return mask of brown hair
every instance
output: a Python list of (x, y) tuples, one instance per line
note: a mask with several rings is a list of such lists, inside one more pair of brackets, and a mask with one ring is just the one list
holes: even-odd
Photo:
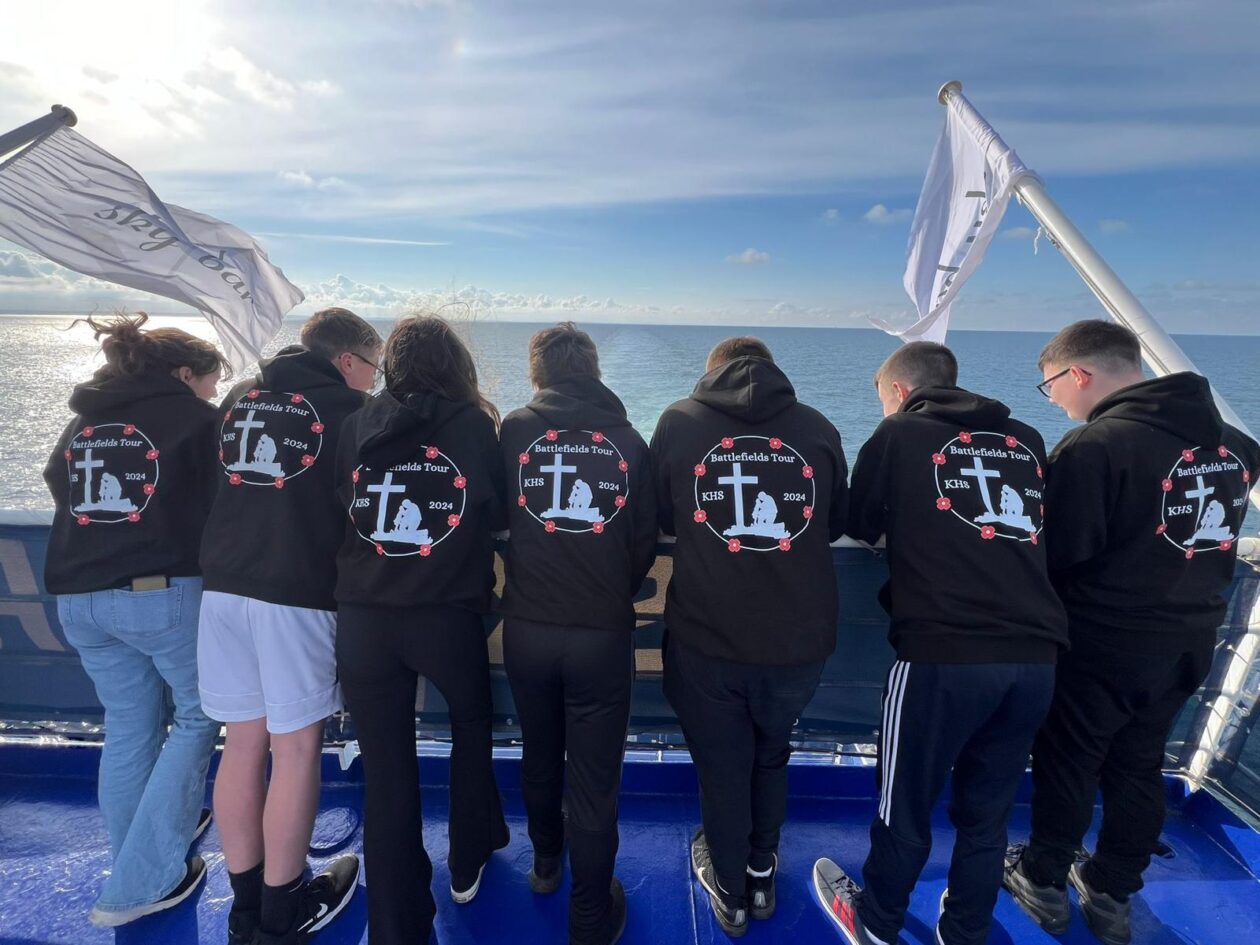
[(578, 329), (572, 321), (565, 321), (554, 327), (540, 330), (531, 337), (528, 351), (529, 373), (531, 384), (540, 389), (551, 387), (556, 383), (575, 376), (585, 376), (597, 379), (601, 376), (596, 346), (588, 334)]
[(399, 320), (385, 343), (381, 364), (387, 390), (400, 399), (410, 394), (431, 391), (454, 401), (472, 403), (491, 417), (497, 427), (500, 420), (498, 409), (479, 391), (476, 367), (470, 352), (446, 320), (433, 315), (417, 314)]
[(955, 356), (949, 348), (939, 343), (926, 341), (917, 341), (904, 344), (884, 361), (874, 376), (876, 387), (884, 377), (905, 383), (912, 387), (952, 387), (957, 385), (958, 373), (958, 364)]
[(345, 352), (361, 355), (379, 350), (383, 341), (375, 328), (362, 318), (345, 308), (331, 307), (315, 312), (302, 327), (300, 334), (300, 343), (309, 350), (332, 361)]
[(706, 364), (706, 370), (710, 371), (728, 362), (741, 357), (757, 357), (773, 362), (773, 358), (767, 345), (758, 338), (751, 336), (737, 336), (720, 341), (709, 353)]
[(95, 339), (99, 341), (107, 363), (95, 373), (99, 379), (138, 375), (156, 371), (169, 372), (187, 366), (195, 376), (206, 376), (220, 369), (224, 377), (230, 376), (231, 368), (223, 354), (211, 343), (178, 328), (158, 328), (145, 330), (141, 327), (150, 319), (146, 312), (138, 312), (133, 315), (120, 313), (106, 320), (91, 316), (73, 321), (70, 327), (83, 323), (93, 330)]
[(1140, 341), (1131, 330), (1121, 325), (1102, 319), (1076, 321), (1056, 334), (1040, 353), (1037, 367), (1042, 370), (1048, 365), (1070, 366), (1071, 363), (1084, 360), (1109, 371), (1141, 370)]

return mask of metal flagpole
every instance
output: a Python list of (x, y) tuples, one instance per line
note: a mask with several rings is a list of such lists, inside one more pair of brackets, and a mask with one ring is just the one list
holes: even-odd
[(72, 127), (77, 123), (77, 117), (71, 108), (60, 105), (53, 105), (49, 113), (12, 131), (0, 136), (0, 160), (8, 153), (25, 145), (63, 124)]
[[(1154, 373), (1160, 376), (1185, 371), (1202, 374), (1192, 361), (1134, 295), (1049, 195), (1039, 179), (1030, 175), (1019, 180), (1013, 188), (1020, 200), (1029, 210), (1086, 284), (1114, 319), (1134, 332), (1140, 341), (1143, 357)], [(942, 105), (953, 103), (980, 127), (991, 127), (962, 93), (962, 83), (955, 80), (944, 84), (937, 95)], [(1212, 394), (1224, 421), (1255, 438), (1244, 422), (1213, 387)], [(1249, 492), (1252, 503), (1260, 509), (1260, 482)]]

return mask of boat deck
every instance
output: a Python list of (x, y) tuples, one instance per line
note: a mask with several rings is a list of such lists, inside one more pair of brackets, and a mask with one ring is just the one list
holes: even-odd
[[(214, 825), (195, 845), (209, 865), (208, 880), (193, 901), (114, 931), (94, 929), (86, 919), (109, 856), (106, 834), (95, 804), (95, 748), (8, 745), (0, 753), (0, 944), (19, 945), (38, 943), (145, 945), (225, 942), (229, 885)], [(1206, 793), (1186, 798), (1179, 781), (1169, 779), (1170, 812), (1164, 838), (1170, 854), (1153, 862), (1134, 910), (1134, 945), (1236, 945), (1259, 940), (1260, 926), (1260, 838)], [(693, 773), (684, 752), (659, 761), (656, 753), (632, 752), (627, 761), (621, 805), (621, 848), (617, 869), (630, 903), (625, 945), (726, 942), (688, 868), (687, 845), (699, 815)], [(855, 872), (861, 866), (875, 800), (873, 769), (868, 765), (818, 764), (800, 755), (792, 764), (789, 816), (783, 833), (776, 916), (753, 925), (743, 941), (808, 943), (840, 941), (813, 898), (809, 868), (823, 854)], [(519, 762), (509, 748), (496, 762), (512, 834), (512, 844), (494, 855), (478, 898), (464, 907), (439, 894), (438, 940), (445, 945), (567, 941), (565, 882), (560, 895), (541, 897), (530, 893), (525, 878), (530, 856), (519, 789)], [(325, 786), (311, 857), (316, 866), (337, 853), (362, 850), (360, 764), (343, 773), (332, 752), (325, 755)], [(944, 888), (952, 837), (943, 805), (936, 810), (936, 844), (915, 894), (902, 942), (932, 945), (938, 900)], [(447, 884), (445, 759), (440, 752), (422, 757), (426, 846), (435, 861), (435, 888)], [(1001, 895), (990, 940), (995, 945), (1053, 941)], [(326, 945), (366, 942), (366, 903), (362, 888), (342, 919), (318, 937)], [(1063, 945), (1095, 942), (1077, 911)], [(1012, 837), (1026, 834), (1029, 812), (1025, 795), (1013, 815)]]

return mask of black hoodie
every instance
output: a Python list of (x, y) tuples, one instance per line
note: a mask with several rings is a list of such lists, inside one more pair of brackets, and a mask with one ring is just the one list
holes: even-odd
[(493, 532), (506, 528), (503, 469), (492, 419), (474, 404), (452, 401), (431, 392), (408, 395), (401, 401), (385, 390), (348, 421), (337, 456), (338, 494), (343, 510), (343, 541), (338, 556), (337, 602), (398, 608), (441, 604), (488, 612), (495, 580), (493, 569)]
[(1054, 450), (1049, 462), (1047, 547), (1052, 574), (1072, 621), (1073, 632), (1099, 633), (1121, 646), (1181, 648), (1192, 639), (1213, 633), (1225, 614), (1224, 592), (1233, 578), (1239, 532), (1246, 512), (1248, 491), (1260, 469), (1260, 450), (1254, 441), (1221, 421), (1206, 379), (1193, 373), (1179, 373), (1131, 385), (1101, 400), (1090, 413), (1087, 423), (1069, 432)]
[(678, 536), (665, 610), (666, 626), (679, 642), (712, 657), (754, 665), (798, 665), (823, 660), (836, 648), (837, 588), (829, 542), (841, 536), (847, 510), (847, 467), (838, 432), (821, 413), (798, 402), (787, 376), (769, 360), (745, 356), (726, 363), (703, 376), (690, 397), (669, 407), (660, 418), (651, 444), (662, 530)]
[(941, 663), (1054, 662), (1067, 637), (1065, 614), (1049, 580), (1042, 534), (1044, 466), (1044, 444), (1038, 431), (1012, 418), (1006, 405), (956, 387), (923, 387), (912, 390), (897, 412), (885, 418), (862, 448), (854, 468), (848, 535), (872, 544), (885, 535), (890, 577), (879, 597), (891, 616), (890, 638), (900, 660)]
[(506, 579), (501, 611), (506, 615), (546, 623), (625, 631), (634, 629), (633, 598), (654, 560), (657, 529), (655, 490), (647, 445), (630, 424), (621, 400), (596, 378), (578, 377), (539, 391), (529, 404), (506, 417), (499, 433), (509, 492), (508, 522), (511, 534), (505, 557)]
[(217, 414), (214, 407), (197, 397), (189, 387), (162, 370), (137, 376), (96, 379), (75, 388), (68, 405), (75, 416), (59, 440), (43, 474), (56, 506), (44, 571), (47, 590), (57, 594), (80, 593), (125, 586), (135, 577), (158, 575), (183, 577), (199, 575), (198, 548), (214, 492), (213, 463)]
[(334, 610), (335, 558), (343, 536), (344, 520), (334, 489), (334, 463), (339, 434), (347, 416), (364, 405), (365, 395), (348, 387), (336, 366), (318, 354), (294, 346), (260, 363), (260, 375), (236, 386), (222, 404), (218, 460), (220, 484), (200, 552), (206, 590), (235, 594), (280, 605), (326, 610)]

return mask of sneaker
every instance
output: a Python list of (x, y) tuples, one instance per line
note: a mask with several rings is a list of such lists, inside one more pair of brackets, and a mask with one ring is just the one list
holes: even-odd
[(1107, 945), (1128, 945), (1131, 939), (1130, 918), (1131, 901), (1127, 899), (1121, 900), (1090, 887), (1085, 879), (1083, 862), (1076, 862), (1069, 870), (1069, 881), (1078, 893), (1080, 908), (1090, 929), (1098, 939)]
[(206, 864), (200, 856), (192, 856), (187, 860), (185, 876), (174, 889), (160, 900), (124, 910), (113, 911), (93, 908), (89, 916), (90, 921), (95, 927), (107, 928), (121, 926), (147, 915), (166, 910), (176, 906), (191, 896), (206, 877)]
[(553, 856), (542, 856), (535, 851), (531, 868), (528, 874), (529, 886), (534, 893), (543, 895), (553, 893), (560, 887), (563, 854), (557, 854)]
[(360, 863), (357, 855), (349, 854), (335, 860), (322, 872), (307, 882), (301, 892), (302, 898), (293, 926), (283, 934), (276, 935), (259, 930), (255, 939), (256, 945), (302, 945), (331, 923), (342, 913), (353, 897), (358, 885)]
[(763, 876), (755, 874), (749, 869), (746, 880), (748, 896), (750, 903), (749, 913), (751, 918), (757, 920), (766, 920), (772, 917), (776, 908), (775, 887), (775, 880), (778, 864), (777, 854), (772, 854), (773, 862), (769, 875)]
[(858, 906), (862, 893), (861, 888), (845, 872), (829, 859), (821, 857), (813, 866), (813, 882), (816, 898), (824, 910), (846, 940), (852, 945), (885, 945), (868, 932), (858, 914)]
[(624, 890), (620, 881), (615, 876), (610, 883), (610, 893), (612, 900), (612, 906), (607, 919), (608, 926), (612, 931), (611, 936), (607, 940), (607, 945), (614, 945), (621, 937), (625, 930), (627, 919), (627, 906)]
[(212, 817), (212, 810), (204, 807), (201, 811), (193, 834), (190, 843), (195, 843), (205, 832), (211, 823)]
[(260, 920), (260, 911), (256, 909), (252, 910), (237, 910), (233, 908), (229, 910), (227, 920), (228, 936), (227, 941), (229, 945), (254, 945), (255, 939), (258, 933)]
[(458, 877), (452, 873), (450, 887), (450, 894), (453, 901), (458, 904), (465, 904), (473, 900), (478, 892), (486, 864), (484, 862), (479, 868), (475, 876), (470, 880), (466, 877)]
[(1066, 888), (1053, 885), (1041, 885), (1033, 882), (1027, 875), (1023, 867), (1022, 859), (1026, 849), (1025, 844), (1013, 844), (1007, 847), (1003, 877), (1003, 884), (1020, 908), (1047, 932), (1055, 935), (1064, 934), (1070, 923), (1070, 907)]
[(747, 908), (729, 903), (727, 896), (720, 890), (703, 830), (701, 827), (696, 831), (691, 844), (691, 863), (693, 874), (708, 894), (711, 907), (715, 917), (723, 931), (730, 937), (740, 937), (746, 933), (748, 926)]

